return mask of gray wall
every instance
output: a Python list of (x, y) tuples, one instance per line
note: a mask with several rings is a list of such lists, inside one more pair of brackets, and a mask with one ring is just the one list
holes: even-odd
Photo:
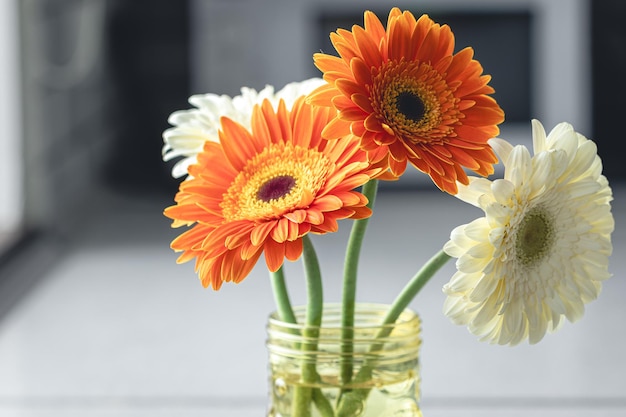
[(168, 167), (161, 161), (162, 131), (168, 127), (167, 118), (172, 111), (187, 106), (189, 72), (187, 27), (188, 17), (187, 2), (183, 0), (159, 2), (148, 0), (21, 0), (24, 128), (25, 219), (27, 228), (53, 229), (67, 233), (89, 220), (89, 207), (110, 190), (132, 194), (140, 197), (149, 192), (174, 190)]
[(55, 228), (64, 229), (79, 221), (85, 201), (95, 192), (94, 185), (106, 155), (110, 152), (115, 129), (110, 117), (111, 99), (109, 92), (103, 28), (107, 4), (102, 1), (59, 1), (21, 0), (24, 129), (23, 134), (25, 197), (25, 220), (27, 228)]

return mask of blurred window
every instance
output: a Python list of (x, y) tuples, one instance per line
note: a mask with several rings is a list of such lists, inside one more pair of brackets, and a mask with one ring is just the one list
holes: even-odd
[(19, 67), (19, 53), (18, 0), (0, 1), (0, 48), (3, 52), (3, 63), (0, 67), (0, 125), (2, 129), (0, 136), (0, 147), (2, 158), (0, 162), (0, 254), (14, 241), (21, 226), (23, 210), (22, 152), (21, 111), (21, 87)]

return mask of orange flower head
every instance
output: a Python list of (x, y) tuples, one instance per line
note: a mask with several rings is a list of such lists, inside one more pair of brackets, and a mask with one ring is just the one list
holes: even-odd
[(456, 180), (467, 185), (468, 179), (464, 167), (484, 176), (491, 174), (497, 159), (487, 140), (499, 134), (498, 124), (504, 121), (504, 112), (490, 95), (494, 90), (488, 84), (490, 76), (482, 75), (483, 69), (479, 62), (473, 59), (473, 49), (468, 47), (453, 55), (455, 40), (449, 26), (436, 24), (426, 14), (417, 19), (409, 12), (393, 8), (389, 13), (386, 29), (373, 12), (366, 11), (364, 15), (364, 27), (354, 25), (351, 31), (339, 29), (329, 35), (339, 57), (320, 53), (314, 54), (315, 65), (321, 70), (327, 83), (311, 93), (309, 100), (314, 105), (335, 107), (339, 113), (325, 129), (323, 135), (328, 138), (341, 137), (350, 131), (360, 138), (361, 147), (366, 151), (371, 162), (387, 168), (387, 178), (396, 178), (404, 173), (408, 162), (424, 173), (428, 174), (439, 188), (451, 194), (457, 194)]
[(176, 204), (165, 209), (164, 214), (173, 220), (172, 227), (191, 226), (171, 243), (172, 250), (183, 253), (178, 258), (179, 264), (196, 258), (196, 270), (204, 287), (220, 288), (223, 282), (240, 282), (249, 274), (263, 253), (269, 271), (277, 271), (286, 259), (297, 260), (303, 252), (302, 237), (308, 233), (324, 234), (338, 230), (337, 220), (367, 218), (371, 213), (365, 196), (354, 190), (378, 174), (380, 170), (369, 165), (366, 153), (359, 148), (359, 139), (350, 135), (331, 141), (322, 138), (322, 131), (337, 112), (332, 108), (310, 106), (301, 96), (289, 111), (282, 100), (276, 112), (267, 100), (253, 109), (250, 130), (226, 117), (221, 118), (220, 142), (207, 142), (196, 163), (189, 167), (190, 178), (182, 182), (175, 198)]

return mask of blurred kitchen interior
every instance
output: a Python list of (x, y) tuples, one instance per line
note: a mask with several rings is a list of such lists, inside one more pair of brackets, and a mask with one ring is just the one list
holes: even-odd
[[(539, 118), (548, 129), (564, 120), (597, 142), (605, 174), (622, 200), (626, 170), (620, 151), (626, 92), (626, 2), (619, 0), (462, 0), (381, 1), (317, 0), (3, 0), (0, 4), (0, 48), (4, 57), (0, 72), (0, 146), (4, 157), (0, 167), (0, 336), (0, 351), (22, 357), (23, 368), (4, 375), (24, 375), (21, 387), (0, 378), (0, 405), (32, 405), (14, 393), (49, 393), (54, 384), (45, 384), (44, 370), (29, 365), (39, 352), (25, 347), (42, 343), (48, 328), (72, 334), (71, 325), (87, 331), (100, 324), (105, 333), (132, 320), (134, 312), (168, 297), (172, 287), (187, 283), (204, 296), (189, 264), (179, 278), (154, 269), (174, 263), (176, 256), (166, 247), (174, 233), (160, 211), (171, 202), (179, 181), (170, 177), (171, 164), (161, 161), (162, 132), (169, 127), (167, 120), (172, 111), (191, 108), (186, 99), (192, 94), (211, 93), (235, 95), (243, 85), (260, 89), (269, 83), (280, 89), (284, 84), (319, 75), (310, 56), (317, 51), (330, 52), (329, 31), (362, 23), (363, 8), (370, 8), (384, 18), (392, 5), (412, 9), (415, 14), (428, 13), (437, 21), (451, 24), (460, 48), (472, 44), (487, 74), (492, 74), (498, 100), (508, 116), (501, 134), (512, 142), (530, 144), (530, 118)], [(164, 365), (163, 373), (180, 371), (145, 346), (167, 349), (160, 322), (142, 335), (139, 327), (117, 330), (120, 340), (132, 343), (123, 355), (94, 336), (93, 363), (105, 349), (121, 361), (109, 373), (132, 368), (125, 360), (140, 368), (146, 356), (159, 357), (149, 367)], [(91, 394), (126, 392), (142, 396), (158, 378), (145, 385), (101, 380), (107, 364), (97, 364), (91, 386), (75, 376), (73, 383)], [(135, 269), (122, 270), (132, 256), (104, 261), (125, 285), (119, 292), (96, 284), (108, 278), (91, 269), (93, 252), (101, 256), (129, 249), (138, 252)], [(398, 183), (382, 185), (380, 193), (440, 193), (425, 176), (413, 170)], [(61, 259), (87, 241), (91, 249), (76, 256), (77, 263), (55, 272), (61, 286), (44, 286)], [(89, 355), (79, 333), (74, 340), (49, 351), (51, 360), (41, 362), (58, 371), (53, 362), (66, 354), (70, 345)], [(100, 307), (111, 305), (111, 320), (89, 309), (88, 302), (105, 288)], [(83, 296), (86, 310), (53, 313), (53, 307)], [(185, 328), (189, 334), (200, 334), (180, 317), (171, 317), (163, 329)], [(259, 301), (252, 279), (249, 287), (240, 287), (250, 300)], [(181, 299), (178, 308), (189, 317), (196, 307)], [(77, 317), (55, 327), (44, 320)], [(172, 348), (171, 362), (189, 353)], [(44, 287), (23, 309), (18, 309), (30, 294)], [(143, 317), (158, 316), (166, 300)], [(139, 274), (155, 274), (153, 286), (140, 284), (149, 280)], [(69, 399), (77, 399), (73, 384), (67, 391)], [(82, 276), (95, 285), (79, 286)], [(220, 304), (212, 298), (213, 305), (204, 308), (218, 310)], [(227, 388), (217, 380), (210, 389)], [(449, 381), (441, 379), (442, 393)], [(83, 374), (64, 367), (73, 376)], [(182, 368), (180, 380), (189, 380)], [(76, 370), (86, 363), (76, 360)], [(162, 262), (164, 252), (172, 257)], [(78, 292), (65, 293), (68, 286)]]
[[(329, 51), (328, 31), (362, 22), (363, 3), (355, 6), (349, 2), (176, 0), (155, 2), (147, 0), (9, 0), (2, 2), (2, 42), (5, 53), (2, 77), (2, 124), (5, 133), (0, 138), (5, 160), (0, 166), (0, 244), (2, 267), (6, 271), (18, 254), (43, 242), (61, 251), (66, 241), (90, 219), (90, 213), (111, 195), (169, 203), (178, 183), (170, 177), (171, 164), (161, 162), (161, 133), (168, 127), (167, 118), (172, 111), (189, 108), (188, 95), (208, 92), (235, 95), (243, 84), (258, 89), (269, 83), (279, 88), (286, 83), (320, 75), (310, 59), (313, 51)], [(508, 115), (502, 131), (528, 139), (528, 120), (537, 117), (549, 128), (564, 119), (598, 143), (608, 179), (614, 184), (626, 178), (626, 167), (620, 159), (621, 119), (624, 113), (626, 53), (625, 3), (619, 0), (558, 1), (544, 7), (540, 1), (486, 1), (423, 1), (412, 9), (428, 12), (435, 20), (453, 25), (459, 47), (473, 45), (496, 90), (496, 97)], [(8, 310), (30, 283), (10, 283), (6, 273), (0, 273), (0, 315)], [(435, 188), (419, 174), (399, 186)], [(564, 16), (558, 25), (545, 22), (543, 7)], [(56, 255), (36, 257), (43, 271)], [(386, 14), (387, 2), (374, 2), (373, 10)]]

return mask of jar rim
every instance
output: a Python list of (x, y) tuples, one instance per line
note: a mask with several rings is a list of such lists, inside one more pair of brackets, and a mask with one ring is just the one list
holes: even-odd
[(354, 326), (347, 327), (342, 325), (341, 320), (342, 303), (324, 303), (323, 309), (324, 313), (321, 326), (316, 326), (306, 325), (304, 322), (307, 306), (303, 305), (294, 306), (293, 311), (298, 323), (292, 323), (286, 322), (278, 318), (278, 310), (271, 312), (268, 319), (268, 326), (279, 327), (286, 329), (298, 330), (316, 328), (324, 329), (351, 328), (359, 330), (393, 328), (400, 326), (404, 326), (411, 327), (415, 326), (419, 327), (421, 323), (420, 317), (414, 310), (407, 308), (401, 312), (397, 319), (394, 323), (383, 324), (383, 320), (391, 306), (383, 303), (355, 303), (355, 322)]

